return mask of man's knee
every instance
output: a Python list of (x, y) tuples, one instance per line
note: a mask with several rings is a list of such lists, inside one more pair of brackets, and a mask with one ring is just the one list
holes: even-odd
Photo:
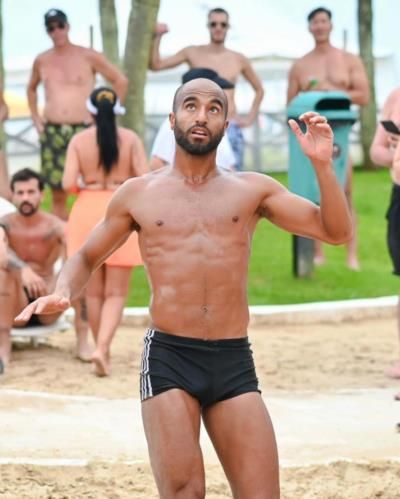
[(189, 473), (186, 477), (177, 477), (167, 484), (160, 484), (160, 498), (166, 498), (173, 497), (177, 499), (205, 499), (205, 483), (204, 478), (193, 476)]

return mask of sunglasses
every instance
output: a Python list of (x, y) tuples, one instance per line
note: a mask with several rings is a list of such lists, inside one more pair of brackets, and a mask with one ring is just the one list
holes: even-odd
[(220, 26), (225, 29), (228, 27), (228, 23), (226, 22), (219, 22), (213, 21), (209, 23), (209, 27), (212, 28), (217, 28), (215, 27)]
[(47, 33), (51, 33), (55, 31), (56, 29), (60, 29), (61, 30), (65, 29), (66, 23), (60, 21), (60, 22), (51, 25), (46, 28)]

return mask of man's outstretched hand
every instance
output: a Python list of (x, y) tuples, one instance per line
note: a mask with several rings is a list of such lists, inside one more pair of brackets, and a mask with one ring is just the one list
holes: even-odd
[(70, 300), (62, 296), (55, 294), (44, 296), (37, 299), (24, 308), (20, 314), (15, 318), (15, 323), (18, 324), (19, 322), (24, 323), (28, 321), (33, 314), (52, 314), (65, 311), (71, 306)]
[(300, 127), (295, 120), (291, 119), (289, 121), (289, 125), (296, 136), (302, 150), (307, 157), (312, 161), (314, 165), (321, 163), (331, 162), (333, 151), (333, 133), (331, 128), (327, 121), (326, 117), (322, 116), (315, 112), (306, 112), (298, 118), (305, 123), (307, 128), (305, 133), (302, 132)]

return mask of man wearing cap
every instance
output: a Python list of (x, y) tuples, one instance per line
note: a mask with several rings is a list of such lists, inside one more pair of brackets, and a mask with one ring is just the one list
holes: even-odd
[[(57, 9), (50, 9), (44, 16), (45, 28), (53, 44), (52, 48), (38, 55), (33, 64), (31, 76), (28, 86), (28, 100), (33, 122), (40, 136), (42, 173), (46, 181), (52, 190), (52, 212), (63, 219), (67, 219), (67, 212), (66, 203), (67, 195), (62, 189), (61, 183), (63, 172), (66, 149), (69, 141), (74, 134), (87, 126), (91, 123), (91, 118), (86, 106), (86, 100), (95, 85), (95, 74), (99, 73), (112, 84), (120, 100), (124, 99), (127, 89), (128, 81), (126, 77), (100, 53), (92, 49), (72, 44), (69, 39), (69, 26), (66, 14), (62, 11)], [(37, 102), (37, 86), (43, 82), (45, 99), (43, 115), (39, 114)]]
[[(151, 152), (150, 167), (153, 171), (164, 166), (173, 164), (175, 156), (175, 138), (168, 116), (162, 123), (154, 140)], [(233, 84), (227, 80), (219, 76), (216, 71), (206, 68), (193, 68), (186, 72), (182, 77), (182, 83), (184, 84), (196, 78), (205, 78), (213, 81), (219, 85), (223, 90), (234, 88)], [(216, 165), (224, 169), (233, 170), (235, 167), (236, 159), (229, 141), (226, 135), (224, 135), (217, 149)]]
[[(164, 58), (160, 58), (160, 42), (163, 35), (169, 31), (166, 24), (157, 24), (154, 33), (154, 38), (149, 68), (156, 71), (175, 67), (185, 62), (192, 68), (208, 68), (218, 71), (219, 75), (233, 84), (233, 88), (225, 90), (228, 100), (228, 114), (229, 126), (226, 132), (236, 158), (235, 167), (239, 170), (243, 170), (244, 148), (244, 137), (241, 129), (251, 125), (256, 119), (264, 93), (262, 83), (252, 67), (248, 58), (242, 54), (228, 49), (224, 45), (229, 26), (229, 15), (227, 11), (221, 8), (214, 8), (208, 12), (208, 27), (210, 35), (210, 41), (207, 45), (189, 46), (184, 48), (172, 56)], [(241, 74), (254, 89), (255, 95), (250, 110), (246, 117), (238, 116), (234, 99), (234, 85)]]

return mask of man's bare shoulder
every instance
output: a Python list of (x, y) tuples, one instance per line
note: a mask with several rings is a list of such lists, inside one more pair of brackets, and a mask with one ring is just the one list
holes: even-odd
[(9, 229), (10, 225), (12, 222), (11, 216), (16, 214), (14, 213), (7, 213), (7, 214), (0, 216), (0, 226), (4, 227), (7, 231)]
[(64, 233), (65, 229), (65, 222), (63, 221), (57, 216), (51, 213), (41, 210), (40, 212), (42, 219), (47, 227), (60, 233)]
[(387, 105), (395, 105), (400, 103), (400, 87), (396, 87), (398, 88), (393, 89), (388, 96), (385, 103)]
[(360, 56), (354, 53), (341, 49), (337, 49), (340, 53), (344, 55), (347, 60), (351, 65), (358, 64), (362, 62), (362, 60)]
[(51, 48), (37, 55), (34, 61), (34, 64), (39, 65), (44, 64), (51, 59), (52, 55), (54, 52), (54, 48)]

